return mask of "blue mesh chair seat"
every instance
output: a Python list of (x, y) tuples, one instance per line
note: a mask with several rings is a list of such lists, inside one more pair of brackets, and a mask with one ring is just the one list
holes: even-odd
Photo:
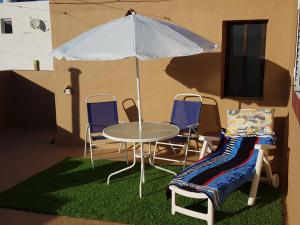
[(98, 136), (91, 136), (92, 141), (103, 140), (107, 139), (105, 137), (101, 135), (96, 135)]
[[(87, 107), (88, 123), (86, 127), (85, 147), (84, 151), (84, 155), (86, 156), (87, 146), (87, 142), (89, 142), (89, 148), (91, 159), (92, 167), (94, 167), (93, 160), (93, 147), (96, 145), (92, 142), (106, 139), (102, 134), (103, 130), (107, 127), (119, 123), (118, 117), (117, 104), (116, 98), (110, 94), (97, 94), (86, 97), (86, 101)], [(105, 101), (89, 102), (94, 99), (103, 97), (108, 97), (113, 99), (110, 101)], [(121, 143), (120, 142), (119, 152), (121, 147)]]
[[(168, 161), (172, 161), (186, 163), (187, 155), (188, 151), (196, 151), (200, 153), (199, 149), (195, 150), (189, 149), (189, 144), (191, 140), (197, 138), (197, 130), (198, 124), (200, 117), (202, 102), (202, 98), (200, 95), (192, 94), (177, 94), (174, 99), (173, 106), (170, 123), (179, 127), (180, 131), (180, 134), (174, 138), (168, 140), (163, 142), (156, 142), (153, 158), (153, 164), (156, 159)], [(159, 145), (164, 145), (171, 146), (172, 150), (176, 154), (177, 150), (184, 150), (184, 160), (177, 160), (170, 158), (159, 156), (157, 156), (156, 152)], [(193, 101), (186, 99), (188, 98), (193, 98)], [(178, 100), (181, 96), (184, 100)]]

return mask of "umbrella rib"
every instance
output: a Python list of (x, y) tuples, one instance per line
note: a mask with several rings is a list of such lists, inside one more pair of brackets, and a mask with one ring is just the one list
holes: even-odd
[[(204, 52), (204, 48), (203, 48), (193, 41), (187, 38), (180, 33), (173, 29), (172, 27), (168, 26), (164, 23), (161, 24), (163, 24), (167, 27), (170, 28), (171, 31), (174, 32), (182, 37), (186, 40), (192, 43), (197, 46), (199, 50), (194, 50), (191, 52), (182, 53), (179, 55), (178, 53), (178, 56), (182, 56), (189, 55), (197, 53), (201, 53)], [(157, 35), (156, 31), (150, 26), (146, 23), (145, 24), (142, 20), (138, 20), (142, 23), (149, 27), (153, 32), (158, 39), (160, 38)], [(164, 46), (164, 50), (165, 48), (166, 52), (168, 52), (166, 48)], [(157, 23), (157, 21), (153, 20), (154, 23)], [(177, 40), (175, 41), (182, 42), (178, 40)], [(158, 28), (159, 30), (159, 26), (157, 26)], [(199, 51), (200, 50), (202, 51)]]
[[(156, 36), (158, 40), (160, 39), (156, 33), (156, 31), (150, 26), (146, 23), (145, 23), (141, 20), (139, 20), (140, 22), (150, 28), (153, 32), (155, 36)], [(167, 53), (168, 51), (165, 47), (164, 45), (163, 48), (164, 48)], [(154, 57), (157, 58), (159, 57)]]

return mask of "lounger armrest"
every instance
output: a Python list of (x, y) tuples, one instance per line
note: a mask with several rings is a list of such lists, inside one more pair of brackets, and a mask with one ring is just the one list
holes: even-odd
[(262, 150), (267, 150), (276, 149), (276, 145), (268, 144), (255, 144), (255, 149)]
[(209, 136), (205, 136), (201, 135), (199, 137), (199, 141), (220, 141), (220, 137)]

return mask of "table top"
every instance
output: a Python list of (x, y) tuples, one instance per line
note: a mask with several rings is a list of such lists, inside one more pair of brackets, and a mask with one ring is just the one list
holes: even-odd
[(103, 130), (103, 135), (108, 139), (120, 142), (153, 142), (157, 141), (166, 140), (174, 137), (179, 134), (179, 128), (176, 126), (168, 123), (150, 122), (142, 122), (142, 131), (139, 130), (138, 122), (130, 122), (126, 123), (116, 124), (108, 127)]

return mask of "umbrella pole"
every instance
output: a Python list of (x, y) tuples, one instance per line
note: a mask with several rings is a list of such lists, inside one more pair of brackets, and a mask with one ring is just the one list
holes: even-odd
[(139, 68), (139, 61), (137, 57), (135, 57), (136, 65), (136, 71), (137, 85), (137, 89), (138, 105), (138, 116), (139, 122), (138, 120), (139, 124), (139, 130), (142, 130), (141, 117), (142, 119), (141, 114), (141, 104), (140, 89), (140, 83)]

